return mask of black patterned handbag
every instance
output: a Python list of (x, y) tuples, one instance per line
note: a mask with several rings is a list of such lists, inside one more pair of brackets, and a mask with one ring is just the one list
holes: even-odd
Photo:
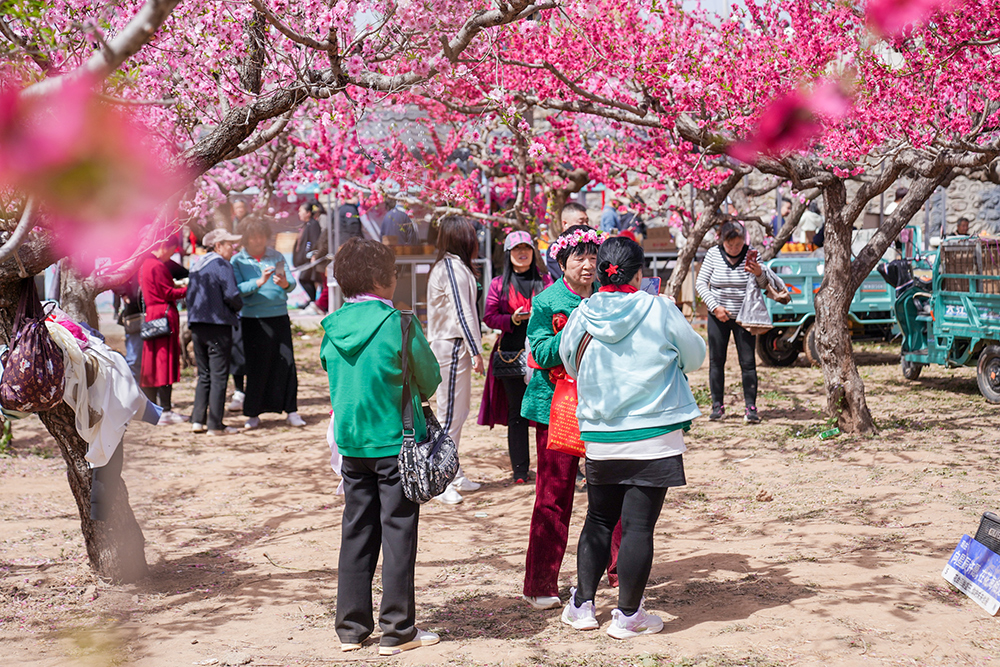
[(140, 336), (143, 340), (150, 340), (170, 335), (172, 332), (168, 318), (165, 316), (150, 321), (141, 323)]
[(402, 342), (403, 399), (402, 404), (403, 442), (398, 458), (398, 463), (404, 495), (411, 501), (422, 504), (443, 493), (456, 476), (459, 466), (457, 445), (441, 427), (429, 405), (423, 405), (427, 426), (426, 440), (416, 443), (409, 366), (409, 343), (412, 324), (412, 312), (404, 310), (401, 314)]
[(498, 378), (511, 377), (524, 377), (527, 371), (527, 354), (525, 350), (511, 351), (507, 351), (496, 348), (491, 361), (491, 367), (493, 376)]

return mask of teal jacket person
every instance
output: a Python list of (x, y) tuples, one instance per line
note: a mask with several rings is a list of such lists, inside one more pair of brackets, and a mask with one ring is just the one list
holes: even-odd
[[(582, 297), (568, 288), (563, 277), (534, 297), (526, 334), (530, 345), (531, 355), (536, 365), (543, 369), (557, 368), (563, 364), (559, 354), (561, 333), (555, 331), (553, 319), (567, 318), (581, 303)], [(547, 370), (536, 370), (532, 375), (522, 402), (521, 416), (539, 424), (549, 425), (549, 417), (555, 386), (550, 378)]]

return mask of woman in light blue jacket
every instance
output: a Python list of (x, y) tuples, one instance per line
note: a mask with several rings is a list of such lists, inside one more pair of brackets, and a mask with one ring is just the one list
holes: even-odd
[(706, 345), (671, 301), (637, 290), (641, 282), (644, 257), (641, 247), (629, 238), (615, 237), (605, 242), (598, 252), (597, 267), (601, 288), (572, 313), (562, 335), (560, 354), (568, 374), (577, 378), (579, 401), (577, 413), (586, 450), (586, 469), (589, 507), (578, 550), (578, 582), (562, 615), (563, 622), (579, 630), (598, 629), (594, 604), (596, 589), (609, 558), (612, 533), (620, 518), (622, 523), (622, 542), (618, 557), (619, 599), (607, 633), (618, 640), (661, 631), (662, 619), (643, 610), (642, 600), (653, 557), (653, 533), (668, 487), (685, 485), (682, 454), (685, 450), (683, 433), (700, 413), (685, 374), (700, 367), (706, 356)]

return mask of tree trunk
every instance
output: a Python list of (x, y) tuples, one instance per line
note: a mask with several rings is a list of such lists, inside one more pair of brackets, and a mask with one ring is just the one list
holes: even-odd
[(682, 285), (689, 272), (704, 238), (708, 231), (721, 222), (721, 218), (715, 213), (714, 209), (706, 209), (692, 229), (690, 234), (685, 237), (685, 245), (680, 251), (674, 268), (668, 280), (664, 293), (674, 298), (675, 302), (680, 303)]
[[(147, 571), (144, 553), (144, 537), (129, 504), (127, 488), (119, 475), (105, 481), (106, 495), (101, 499), (107, 509), (108, 520), (91, 520), (91, 491), (93, 476), (85, 457), (89, 445), (78, 435), (75, 425), (75, 413), (63, 402), (51, 411), (39, 413), (39, 417), (57, 443), (67, 465), (67, 475), (70, 487), (76, 501), (90, 564), (99, 576), (118, 582), (133, 582), (144, 576)], [(19, 280), (0, 281), (0, 333), (5, 340), (9, 340), (13, 329), (13, 318), (18, 296)]]
[(60, 307), (74, 320), (85, 323), (95, 329), (99, 329), (99, 321), (95, 301), (96, 294), (90, 288), (85, 277), (64, 261), (60, 267)]
[(847, 197), (844, 182), (838, 179), (824, 190), (826, 218), (825, 264), (823, 281), (815, 299), (817, 339), (827, 395), (827, 414), (835, 419), (842, 432), (872, 434), (877, 430), (865, 399), (864, 387), (853, 354), (848, 316), (850, 303), (854, 295), (851, 285), (851, 246), (853, 221), (844, 218)]

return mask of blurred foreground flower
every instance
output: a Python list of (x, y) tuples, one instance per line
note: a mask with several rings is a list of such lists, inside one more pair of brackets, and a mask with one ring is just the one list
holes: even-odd
[(901, 35), (907, 27), (921, 22), (937, 10), (949, 11), (960, 4), (960, 0), (869, 0), (865, 14), (867, 23), (872, 30), (884, 37), (896, 37)]
[(58, 246), (74, 260), (90, 261), (97, 256), (123, 260), (134, 252), (143, 227), (154, 220), (158, 209), (186, 183), (182, 173), (171, 165), (170, 156), (155, 148), (151, 135), (123, 113), (100, 101), (87, 81), (66, 85), (57, 95), (24, 100), (9, 86), (0, 96), (0, 186), (36, 199), (43, 212), (43, 226), (51, 230)]
[(726, 150), (732, 157), (752, 165), (760, 155), (777, 158), (804, 148), (823, 131), (823, 119), (836, 120), (845, 117), (852, 103), (838, 83), (826, 82), (818, 85), (809, 93), (798, 90), (775, 99), (764, 109), (755, 121), (755, 129), (747, 139), (733, 144)]

